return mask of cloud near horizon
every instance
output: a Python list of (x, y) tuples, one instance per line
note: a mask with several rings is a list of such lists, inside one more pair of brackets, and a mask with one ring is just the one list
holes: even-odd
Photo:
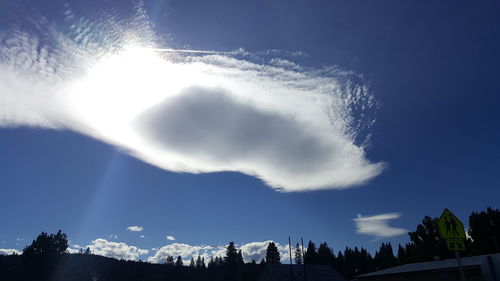
[[(180, 243), (173, 243), (157, 249), (154, 255), (148, 257), (147, 261), (155, 263), (164, 263), (167, 257), (170, 255), (174, 257), (181, 256), (184, 263), (188, 263), (192, 257), (196, 259), (199, 256), (205, 259), (205, 262), (208, 263), (210, 257), (218, 257), (216, 256), (224, 257), (226, 253), (226, 246), (195, 245), (192, 245)], [(237, 249), (241, 249), (243, 258), (245, 262), (250, 262), (254, 260), (258, 262), (265, 257), (268, 244), (273, 240), (269, 240), (267, 241), (246, 243), (241, 245), (236, 245)], [(288, 245), (281, 245), (275, 241), (275, 243), (280, 253), (282, 262), (288, 262)]]
[(375, 237), (375, 239), (379, 239), (388, 238), (408, 233), (408, 230), (400, 228), (397, 228), (390, 226), (388, 221), (390, 220), (399, 218), (402, 215), (399, 213), (386, 213), (377, 215), (365, 217), (359, 217), (352, 220), (355, 222), (356, 232), (360, 234), (370, 235)]
[(119, 259), (130, 260), (136, 260), (142, 255), (148, 254), (149, 250), (139, 248), (135, 246), (131, 246), (121, 242), (113, 242), (102, 238), (99, 238), (92, 241), (90, 245), (84, 246), (89, 248), (92, 254), (115, 258)]
[(0, 249), (0, 255), (10, 255), (15, 254), (19, 255), (22, 254), (22, 251), (15, 249)]
[(223, 53), (193, 54), (162, 53), (158, 51), (158, 40), (144, 11), (139, 5), (134, 21), (102, 16), (108, 20), (95, 21), (76, 15), (66, 6), (65, 17), (70, 30), (63, 32), (43, 17), (36, 17), (22, 28), (16, 25), (0, 35), (0, 127), (26, 126), (75, 131), (118, 147), (129, 154), (158, 167), (175, 172), (203, 173), (225, 171), (236, 171), (257, 177), (273, 188), (284, 191), (299, 191), (347, 188), (362, 185), (382, 172), (385, 163), (367, 160), (365, 149), (376, 103), (361, 79), (354, 74), (333, 68), (313, 69), (302, 67), (284, 59), (274, 57), (266, 63), (256, 63), (246, 58)]

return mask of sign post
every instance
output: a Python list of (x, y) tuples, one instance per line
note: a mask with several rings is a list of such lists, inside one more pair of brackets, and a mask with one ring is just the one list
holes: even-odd
[(450, 251), (454, 251), (457, 262), (460, 272), (461, 280), (465, 281), (465, 276), (463, 268), (460, 258), (459, 251), (465, 251), (465, 243), (466, 237), (463, 223), (449, 210), (445, 209), (441, 215), (438, 221), (438, 225), (439, 233), (442, 239), (446, 241), (447, 246)]

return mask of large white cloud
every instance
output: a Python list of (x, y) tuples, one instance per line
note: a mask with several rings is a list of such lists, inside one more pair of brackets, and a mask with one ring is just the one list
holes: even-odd
[[(218, 257), (216, 256), (224, 257), (226, 253), (226, 246), (196, 245), (192, 245), (180, 243), (174, 243), (162, 247), (156, 251), (156, 253), (147, 259), (150, 262), (159, 263), (163, 263), (169, 255), (176, 257), (180, 255), (185, 263), (190, 261), (191, 257), (196, 258), (199, 256), (205, 258), (206, 263), (212, 257)], [(269, 240), (267, 241), (251, 242), (240, 245), (236, 245), (237, 249), (241, 250), (243, 258), (245, 262), (250, 262), (254, 260), (259, 263), (265, 257), (268, 244), (273, 240)], [(283, 246), (276, 242), (275, 243), (280, 253), (282, 262), (288, 262), (288, 245)]]
[(317, 70), (304, 68), (283, 59), (274, 58), (267, 63), (256, 63), (230, 55), (212, 53), (191, 55), (159, 52), (158, 41), (142, 8), (133, 20), (124, 19), (120, 21), (110, 16), (103, 16), (104, 20), (94, 21), (76, 15), (68, 6), (64, 8), (70, 31), (61, 32), (42, 17), (32, 19), (23, 29), (13, 26), (10, 31), (0, 35), (0, 126), (30, 126), (73, 130), (117, 146), (147, 162), (170, 171), (195, 173), (223, 171), (237, 171), (258, 177), (274, 188), (286, 191), (296, 191), (352, 187), (362, 184), (379, 174), (383, 168), (383, 163), (374, 163), (366, 158), (365, 147), (366, 131), (374, 120), (372, 116), (374, 102), (365, 85), (357, 82), (355, 75), (332, 68)]
[(144, 255), (149, 253), (149, 251), (145, 249), (141, 249), (135, 246), (127, 245), (126, 243), (118, 242), (113, 242), (102, 238), (94, 239), (91, 244), (85, 246), (89, 248), (92, 254), (115, 258), (119, 259), (130, 260), (138, 260), (139, 256)]
[(364, 217), (359, 217), (352, 220), (355, 222), (357, 233), (375, 236), (377, 238), (387, 238), (404, 234), (408, 232), (406, 229), (398, 228), (390, 226), (388, 222), (390, 220), (399, 218), (402, 215), (398, 213), (387, 213)]

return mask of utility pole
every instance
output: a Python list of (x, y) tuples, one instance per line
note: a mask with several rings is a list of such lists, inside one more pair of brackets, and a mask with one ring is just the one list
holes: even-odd
[(302, 254), (303, 263), (303, 267), (304, 281), (307, 281), (306, 275), (306, 271), (305, 256), (304, 247), (303, 238), (301, 237)]
[(290, 280), (293, 281), (293, 269), (292, 256), (291, 243), (291, 239), (289, 235), (289, 251), (290, 267)]

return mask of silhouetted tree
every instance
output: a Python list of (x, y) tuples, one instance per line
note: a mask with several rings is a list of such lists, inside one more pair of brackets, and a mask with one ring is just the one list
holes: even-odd
[(303, 260), (302, 259), (302, 251), (300, 246), (299, 243), (297, 243), (295, 248), (294, 253), (295, 264), (302, 264)]
[(383, 269), (395, 266), (397, 264), (397, 260), (395, 256), (394, 255), (391, 243), (390, 242), (388, 243), (382, 243), (379, 250), (375, 253), (374, 262), (376, 269)]
[(268, 245), (266, 252), (266, 263), (269, 264), (280, 264), (280, 254), (274, 242), (270, 242)]
[(414, 250), (415, 250), (411, 258), (415, 261), (430, 261), (434, 260), (434, 257), (437, 256), (441, 258), (452, 258), (451, 252), (447, 250), (446, 243), (440, 238), (438, 230), (437, 223), (438, 219), (425, 216), (421, 224), (418, 225), (416, 231), (408, 233), (411, 241), (415, 245)]
[(239, 250), (236, 257), (236, 262), (239, 264), (244, 264), (244, 261), (241, 250)]
[(181, 256), (179, 255), (177, 258), (176, 263), (175, 261), (175, 266), (179, 267), (182, 266), (183, 266), (183, 261)]
[(224, 262), (228, 264), (236, 264), (238, 255), (234, 242), (230, 242), (228, 246), (226, 248), (226, 255), (224, 258)]
[(91, 254), (91, 251), (89, 247), (87, 247), (84, 253), (84, 254), (89, 255)]
[(199, 254), (196, 260), (196, 267), (197, 269), (201, 269), (202, 267), (202, 260), (200, 255)]
[(407, 259), (406, 252), (405, 248), (399, 244), (398, 247), (398, 252), (397, 256), (398, 264), (405, 264), (407, 263)]
[(318, 257), (315, 244), (311, 241), (309, 241), (308, 246), (306, 252), (304, 256), (304, 264), (317, 264), (318, 262)]
[(474, 254), (486, 254), (498, 252), (500, 251), (500, 210), (488, 207), (487, 210), (479, 213), (473, 211), (469, 218), (469, 229), (468, 233), (472, 239), (472, 243), (471, 247)]
[(173, 256), (169, 255), (168, 255), (166, 259), (165, 263), (170, 266), (174, 266), (175, 263), (174, 258)]
[(318, 263), (324, 265), (333, 265), (335, 257), (331, 248), (330, 249), (328, 245), (325, 241), (324, 243), (321, 243), (318, 249)]
[(60, 229), (57, 234), (52, 234), (48, 235), (47, 233), (43, 232), (34, 240), (33, 240), (32, 244), (28, 246), (23, 249), (23, 255), (31, 256), (32, 255), (55, 255), (65, 253), (68, 247), (68, 242), (67, 235), (63, 233)]

